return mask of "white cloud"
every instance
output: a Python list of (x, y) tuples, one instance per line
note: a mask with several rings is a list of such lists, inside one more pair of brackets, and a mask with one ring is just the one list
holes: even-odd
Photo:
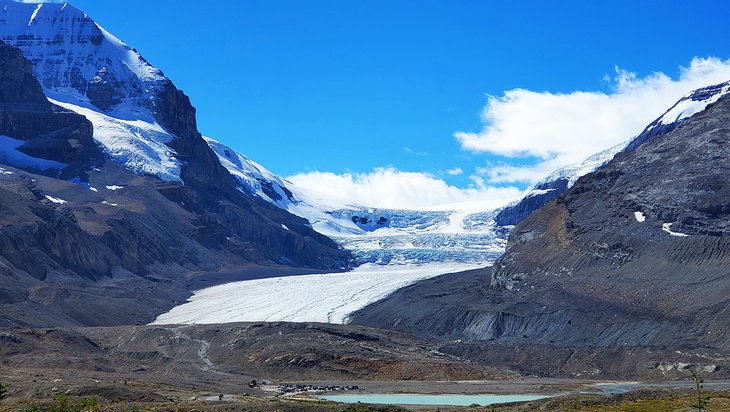
[(475, 168), (475, 175), (481, 177), (485, 177), (490, 184), (519, 183), (531, 184), (549, 175), (556, 170), (565, 166), (559, 161), (561, 160), (557, 158), (540, 162), (533, 166), (519, 166), (504, 164), (493, 166), (481, 167)]
[(457, 176), (463, 174), (463, 170), (459, 167), (457, 167), (455, 168), (446, 170), (445, 173), (449, 175), (450, 176)]
[(502, 206), (520, 195), (521, 190), (514, 187), (488, 187), (478, 182), (466, 188), (461, 188), (447, 184), (445, 181), (421, 172), (406, 172), (391, 168), (378, 168), (369, 173), (353, 173), (337, 174), (329, 172), (317, 172), (302, 173), (286, 178), (301, 189), (322, 193), (337, 198), (343, 198), (352, 203), (374, 207), (409, 209), (433, 209), (438, 205), (448, 205), (458, 203), (466, 203), (477, 204), (484, 210)]
[(536, 164), (527, 166), (504, 164), (484, 168), (478, 172), (492, 183), (517, 182), (534, 182), (554, 170), (580, 161), (593, 154), (613, 146), (641, 132), (646, 125), (662, 114), (680, 98), (693, 89), (730, 80), (730, 60), (711, 58), (694, 58), (687, 67), (680, 67), (679, 77), (675, 80), (663, 73), (655, 73), (641, 78), (632, 73), (616, 68), (616, 74), (612, 81), (615, 89), (610, 93), (579, 91), (564, 94), (516, 89), (506, 91), (501, 97), (489, 96), (482, 114), (483, 128), (479, 133), (458, 132), (454, 134), (463, 149), (515, 158), (534, 157), (540, 159)]

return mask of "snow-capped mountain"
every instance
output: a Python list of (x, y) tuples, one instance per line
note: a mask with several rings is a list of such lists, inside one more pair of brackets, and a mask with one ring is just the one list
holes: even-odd
[(94, 123), (94, 138), (101, 146), (106, 155), (137, 173), (154, 175), (168, 181), (181, 181), (180, 164), (175, 151), (168, 144), (177, 137), (161, 125), (162, 102), (160, 96), (172, 85), (161, 71), (152, 66), (133, 49), (105, 30), (83, 12), (67, 3), (49, 3), (29, 4), (6, 0), (0, 0), (0, 40), (19, 48), (33, 65), (35, 74), (47, 95), (57, 104), (85, 116)]
[(723, 96), (730, 93), (730, 81), (718, 84), (709, 86), (694, 90), (688, 93), (679, 100), (661, 116), (648, 125), (641, 134), (632, 140), (624, 150), (629, 151), (636, 149), (650, 138), (668, 133), (680, 124), (695, 115), (707, 109), (708, 106), (716, 102)]
[(254, 266), (279, 269), (286, 266), (304, 270), (347, 270), (352, 255), (325, 236), (313, 230), (307, 221), (243, 191), (197, 130), (195, 110), (185, 94), (134, 51), (69, 4), (28, 4), (0, 0), (0, 165), (0, 208), (4, 209), (0, 230), (0, 271), (11, 276), (0, 276), (0, 289), (7, 299), (0, 300), (0, 325), (91, 325), (145, 322), (190, 295), (190, 280), (207, 271)]
[(613, 147), (593, 155), (582, 162), (557, 170), (545, 178), (529, 187), (520, 198), (500, 210), (495, 216), (496, 223), (501, 226), (511, 226), (516, 225), (527, 216), (574, 185), (578, 178), (596, 170), (613, 159), (616, 154), (633, 150), (652, 137), (666, 134), (691, 117), (703, 111), (711, 104), (715, 103), (723, 96), (730, 93), (730, 81), (710, 86), (691, 91), (684, 96), (662, 115), (651, 123), (638, 135)]
[(161, 71), (153, 67), (134, 50), (105, 30), (83, 12), (68, 3), (21, 3), (9, 0), (1, 0), (0, 5), (0, 39), (23, 50), (25, 56), (35, 67), (34, 73), (45, 90), (59, 93), (62, 100), (74, 103), (87, 102), (104, 111), (119, 118), (148, 115), (155, 107), (157, 94), (165, 85), (166, 79)]

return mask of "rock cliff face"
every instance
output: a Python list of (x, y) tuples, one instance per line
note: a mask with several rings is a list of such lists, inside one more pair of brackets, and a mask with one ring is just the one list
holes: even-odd
[[(47, 100), (40, 85), (33, 75), (32, 67), (18, 49), (0, 42), (0, 134), (24, 141), (16, 150), (33, 157), (55, 161), (67, 165), (63, 169), (53, 168), (35, 171), (51, 175), (72, 178), (78, 176), (85, 177), (84, 170), (101, 161), (101, 153), (92, 139), (92, 124), (82, 116), (52, 104)], [(13, 162), (10, 158), (9, 163), (18, 166), (33, 169), (33, 167), (20, 161)]]
[(673, 118), (667, 123), (657, 121), (647, 128), (639, 144), (631, 145), (607, 164), (577, 180), (573, 187), (525, 219), (511, 232), (507, 250), (490, 271), (456, 281), (454, 277), (425, 282), (352, 315), (355, 323), (414, 331), (418, 333), (481, 340), (568, 345), (671, 345), (724, 348), (730, 343), (727, 297), (730, 290), (730, 240), (728, 229), (730, 222), (730, 181), (726, 172), (730, 169), (730, 94), (730, 83), (711, 87), (713, 94), (689, 101), (702, 104), (701, 108), (689, 107), (675, 116), (676, 106), (666, 112)]
[(557, 197), (568, 188), (570, 179), (566, 177), (557, 177), (535, 185), (529, 190), (525, 196), (515, 203), (501, 209), (495, 216), (495, 222), (500, 226), (513, 226), (518, 224), (533, 212), (537, 210), (544, 204)]

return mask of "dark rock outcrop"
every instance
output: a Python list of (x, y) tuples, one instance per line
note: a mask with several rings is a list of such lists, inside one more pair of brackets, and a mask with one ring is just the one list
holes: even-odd
[(40, 85), (34, 76), (31, 64), (26, 60), (20, 50), (0, 42), (0, 134), (25, 141), (17, 150), (33, 157), (55, 161), (68, 165), (60, 170), (55, 168), (45, 171), (35, 170), (23, 164), (12, 164), (35, 171), (68, 179), (78, 176), (85, 179), (85, 169), (101, 161), (101, 154), (92, 137), (92, 124), (82, 116), (52, 104), (47, 99)]
[(569, 178), (560, 178), (536, 185), (533, 190), (538, 193), (524, 198), (517, 203), (503, 208), (494, 217), (495, 223), (499, 226), (513, 226), (518, 224), (533, 212), (537, 210), (551, 200), (556, 198), (568, 188)]
[(46, 98), (40, 85), (33, 74), (33, 67), (24, 57), (21, 51), (0, 41), (0, 72), (2, 75), (0, 78), (0, 104), (5, 109), (15, 108), (32, 109), (44, 111), (50, 111), (51, 105)]
[[(278, 263), (340, 269), (347, 265), (348, 253), (340, 250), (334, 241), (313, 230), (305, 219), (293, 215), (257, 197), (243, 193), (234, 177), (222, 166), (217, 156), (198, 132), (195, 116), (196, 111), (185, 94), (168, 81), (159, 97), (157, 116), (162, 124), (178, 137), (168, 144), (176, 151), (178, 158), (182, 160), (181, 177), (186, 182), (184, 186), (174, 183), (159, 184), (161, 193), (197, 215), (197, 221), (201, 230), (198, 235), (200, 241), (214, 248), (229, 249), (232, 253), (247, 255), (253, 261), (273, 261)], [(235, 236), (235, 243), (229, 240)], [(217, 237), (210, 233), (220, 233)], [(227, 232), (230, 236), (220, 236)]]

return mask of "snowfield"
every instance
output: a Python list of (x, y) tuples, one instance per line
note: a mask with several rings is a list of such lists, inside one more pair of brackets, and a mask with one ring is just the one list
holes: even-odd
[(659, 124), (669, 125), (690, 117), (705, 110), (707, 106), (717, 101), (721, 97), (730, 92), (730, 81), (722, 84), (705, 88), (694, 90), (683, 97), (658, 120)]
[(278, 321), (347, 323), (349, 314), (388, 295), (394, 291), (420, 280), (455, 272), (478, 268), (484, 265), (431, 263), (426, 265), (382, 265), (369, 264), (363, 265), (350, 272), (280, 277), (236, 282), (199, 290), (185, 303), (158, 317), (152, 324), (204, 324), (253, 321)]
[[(129, 119), (117, 118), (103, 113), (89, 104), (82, 105), (69, 103), (49, 98), (50, 102), (84, 116), (93, 124), (93, 138), (101, 147), (106, 156), (111, 159), (138, 174), (147, 174), (156, 176), (165, 181), (177, 181), (182, 183), (180, 176), (181, 163), (176, 159), (176, 152), (166, 144), (176, 138), (155, 121), (151, 116)], [(108, 191), (124, 188), (120, 186), (107, 186)]]

